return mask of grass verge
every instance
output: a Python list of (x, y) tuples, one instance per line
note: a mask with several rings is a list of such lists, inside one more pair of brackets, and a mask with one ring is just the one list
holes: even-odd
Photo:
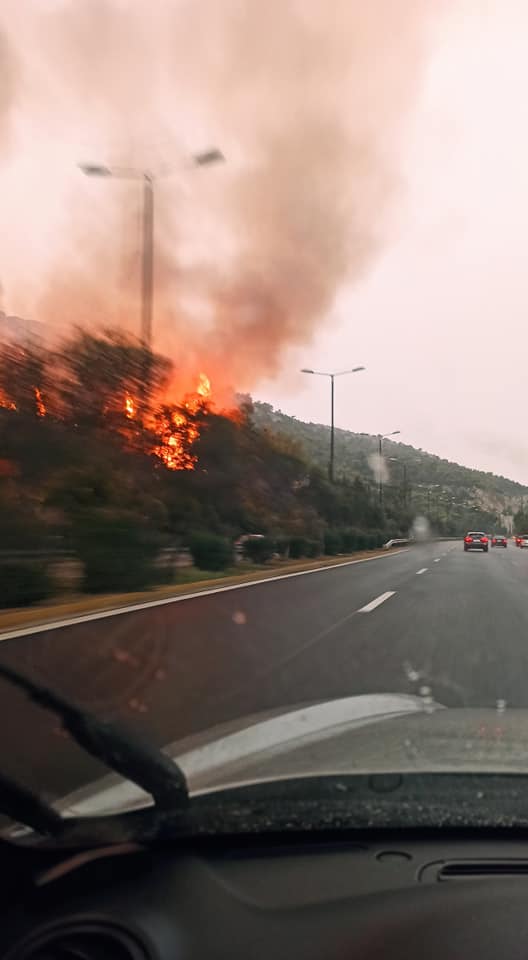
[(144, 602), (166, 599), (189, 593), (198, 595), (210, 588), (258, 581), (284, 574), (335, 566), (354, 560), (393, 555), (401, 551), (395, 550), (390, 553), (380, 549), (357, 552), (353, 554), (314, 560), (284, 560), (274, 564), (237, 566), (226, 571), (204, 571), (191, 567), (178, 569), (177, 582), (134, 593), (67, 596), (29, 608), (0, 611), (0, 635), (14, 629), (40, 625), (97, 612), (103, 612)]

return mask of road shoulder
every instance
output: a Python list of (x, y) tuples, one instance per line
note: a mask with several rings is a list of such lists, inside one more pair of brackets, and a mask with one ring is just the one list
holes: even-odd
[(159, 587), (148, 591), (124, 594), (109, 594), (88, 597), (26, 609), (7, 610), (0, 613), (0, 641), (34, 632), (57, 628), (75, 623), (88, 621), (193, 598), (279, 580), (375, 560), (386, 559), (399, 555), (410, 548), (389, 551), (383, 550), (366, 551), (322, 560), (283, 563), (279, 566), (267, 566), (261, 570), (214, 579), (205, 579), (190, 583)]

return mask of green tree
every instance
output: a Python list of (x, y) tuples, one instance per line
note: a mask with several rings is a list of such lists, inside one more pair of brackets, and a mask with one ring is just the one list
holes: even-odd
[(189, 547), (195, 566), (203, 570), (214, 571), (226, 569), (233, 561), (233, 548), (231, 543), (224, 537), (206, 533), (197, 533), (190, 538), (189, 543)]
[(268, 562), (274, 555), (277, 551), (275, 542), (272, 538), (263, 536), (258, 538), (247, 540), (244, 544), (244, 554), (246, 558), (257, 564), (262, 564)]
[(73, 522), (72, 539), (76, 551), (84, 566), (83, 585), (85, 591), (91, 593), (137, 590), (146, 588), (156, 580), (156, 572), (154, 562), (161, 545), (161, 538), (143, 518), (130, 511), (100, 508), (80, 511)]
[(513, 528), (515, 533), (519, 534), (528, 532), (528, 513), (523, 510), (518, 510), (513, 516)]

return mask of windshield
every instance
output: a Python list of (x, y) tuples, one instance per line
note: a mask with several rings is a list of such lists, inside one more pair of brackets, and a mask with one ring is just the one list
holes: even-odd
[[(518, 102), (528, 71), (524, 46), (528, 20), (523, 4), (505, 14), (500, 0), (404, 3), (232, 0), (82, 3), (78, 0), (4, 0), (0, 10), (0, 203), (3, 241), (0, 268), (0, 662), (97, 717), (120, 721), (177, 760), (193, 791), (309, 774), (428, 771), (528, 774), (523, 711), (528, 710), (528, 533), (528, 462), (524, 447), (525, 384), (514, 372), (491, 390), (488, 373), (503, 355), (522, 351), (525, 333), (528, 136)], [(5, 677), (0, 680), (3, 772), (53, 802), (95, 785), (113, 767), (106, 755), (82, 751), (60, 715)]]

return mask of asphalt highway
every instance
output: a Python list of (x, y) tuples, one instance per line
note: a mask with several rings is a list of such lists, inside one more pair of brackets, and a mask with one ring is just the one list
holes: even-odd
[[(370, 692), (425, 692), (447, 706), (490, 706), (503, 699), (509, 707), (528, 706), (528, 550), (520, 550), (510, 541), (508, 547), (464, 553), (461, 542), (430, 543), (380, 558), (164, 604), (1, 641), (0, 662), (9, 663), (79, 703), (108, 717), (119, 716), (161, 745), (237, 717), (280, 706)], [(66, 738), (54, 718), (0, 680), (0, 744), (3, 772), (52, 795), (61, 794), (104, 771)]]

